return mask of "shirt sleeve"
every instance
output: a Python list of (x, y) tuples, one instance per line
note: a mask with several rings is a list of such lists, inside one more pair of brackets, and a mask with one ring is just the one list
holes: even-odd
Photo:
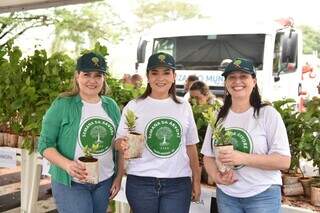
[(268, 107), (264, 116), (265, 126), (267, 138), (268, 148), (268, 154), (274, 153), (283, 154), (281, 155), (291, 156), (286, 128), (280, 114), (274, 108), (270, 107)]
[(44, 151), (44, 150), (51, 147), (56, 148), (57, 146), (57, 139), (59, 134), (60, 128), (62, 121), (62, 109), (61, 104), (59, 99), (56, 99), (47, 111), (43, 118), (42, 123), (42, 127), (38, 143), (38, 151), (42, 156)]
[(131, 104), (132, 106), (132, 101), (131, 101), (123, 108), (120, 120), (119, 125), (117, 130), (116, 139), (121, 138), (127, 136), (128, 132), (128, 128), (126, 124), (126, 120), (125, 115), (128, 109), (130, 109)]
[(214, 157), (214, 148), (212, 144), (212, 130), (210, 126), (208, 125), (207, 129), (203, 143), (201, 151), (202, 154), (206, 156), (213, 157)]
[(186, 145), (191, 145), (199, 143), (199, 140), (197, 126), (196, 126), (193, 114), (192, 109), (189, 103), (187, 102), (184, 103), (187, 105), (186, 110), (187, 110), (188, 122), (188, 129), (186, 131), (186, 136), (185, 134), (186, 140)]

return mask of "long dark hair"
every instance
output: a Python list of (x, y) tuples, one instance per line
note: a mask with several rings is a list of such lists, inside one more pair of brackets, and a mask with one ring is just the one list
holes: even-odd
[[(265, 106), (270, 105), (270, 103), (264, 102), (262, 102), (260, 92), (259, 94), (259, 89), (257, 83), (250, 94), (250, 98), (249, 100), (250, 104), (254, 109), (253, 115), (256, 119), (257, 116), (259, 116), (260, 109)], [(232, 100), (231, 96), (225, 87), (224, 103), (219, 112), (218, 115), (217, 119), (216, 124), (224, 119), (227, 115), (232, 104)], [(255, 79), (257, 77), (253, 76), (251, 76)]]
[[(181, 101), (179, 101), (176, 95), (176, 91), (175, 86), (176, 88), (175, 82), (173, 82), (170, 88), (168, 93), (171, 98), (172, 98), (175, 103), (181, 104)], [(152, 90), (152, 89), (149, 83), (148, 82), (146, 89), (142, 95), (137, 98), (140, 99), (144, 99), (148, 97), (151, 94)], [(175, 70), (172, 70), (173, 73), (175, 73)], [(148, 76), (149, 71), (148, 69), (147, 74)]]

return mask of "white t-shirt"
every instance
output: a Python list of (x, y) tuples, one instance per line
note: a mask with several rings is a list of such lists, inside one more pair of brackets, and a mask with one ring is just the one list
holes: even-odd
[[(223, 122), (224, 127), (232, 131), (232, 142), (237, 150), (248, 153), (257, 154), (267, 154), (276, 153), (288, 156), (290, 156), (289, 144), (286, 129), (280, 114), (271, 106), (266, 106), (261, 108), (258, 118), (254, 118), (253, 115), (254, 108), (252, 107), (244, 113), (235, 113), (230, 109), (228, 114)], [(238, 197), (248, 197), (253, 196), (262, 192), (270, 186), (274, 184), (282, 185), (281, 174), (279, 170), (267, 170), (245, 166), (237, 166), (234, 170), (238, 181), (231, 185), (227, 186), (218, 184), (218, 187), (225, 193), (231, 196)], [(212, 131), (210, 127), (208, 127), (201, 152), (206, 156), (214, 157), (214, 147), (212, 144)]]
[[(76, 146), (75, 155), (74, 159), (79, 159), (77, 158), (83, 156), (83, 149), (87, 144), (90, 148), (94, 144), (100, 144), (98, 150), (93, 156), (98, 159), (99, 169), (99, 182), (107, 179), (113, 175), (114, 171), (114, 167), (112, 147), (116, 133), (116, 129), (112, 120), (103, 109), (101, 99), (100, 102), (94, 104), (83, 101), (82, 113), (79, 128), (78, 138)], [(75, 178), (74, 181), (78, 181)]]
[(188, 102), (190, 98), (190, 93), (188, 90), (188, 93), (187, 91), (183, 97), (183, 99), (187, 101)]
[(133, 100), (129, 102), (123, 110), (122, 116), (120, 122), (117, 133), (117, 138), (127, 136), (128, 130), (124, 116), (129, 108), (131, 110), (136, 113), (137, 118), (135, 131), (144, 135), (145, 139), (145, 145), (141, 158), (134, 159), (130, 159), (128, 164), (127, 173), (132, 175), (162, 178), (171, 178), (192, 176), (189, 159), (186, 149), (186, 145), (190, 145), (198, 143), (199, 139), (198, 140), (197, 128), (193, 116), (192, 110), (189, 103), (180, 98), (181, 104), (177, 104), (170, 98), (160, 100), (149, 97), (145, 99)]

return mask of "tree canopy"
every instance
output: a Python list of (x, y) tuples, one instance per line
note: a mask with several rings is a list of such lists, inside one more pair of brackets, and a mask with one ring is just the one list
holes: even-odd
[(54, 23), (53, 19), (49, 18), (48, 15), (43, 14), (37, 15), (31, 14), (26, 12), (22, 12), (16, 13), (12, 12), (12, 13), (2, 16), (0, 16), (0, 46), (1, 48), (5, 46), (9, 42), (14, 40), (17, 38), (29, 29), (38, 27), (43, 26), (47, 26)]
[(299, 27), (302, 30), (303, 34), (303, 53), (306, 54), (312, 54), (314, 50), (315, 52), (316, 50), (319, 54), (320, 52), (320, 30), (318, 30), (307, 25), (303, 25)]
[(138, 5), (134, 13), (138, 17), (137, 30), (139, 32), (149, 28), (155, 24), (168, 21), (174, 21), (195, 18), (201, 18), (200, 10), (196, 5), (189, 3), (185, 1), (175, 1), (165, 0), (155, 1), (139, 0)]

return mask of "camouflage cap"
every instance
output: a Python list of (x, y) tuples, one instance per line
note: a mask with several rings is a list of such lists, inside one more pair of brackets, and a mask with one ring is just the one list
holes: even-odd
[(88, 72), (98, 71), (104, 73), (106, 73), (107, 65), (106, 67), (106, 62), (103, 56), (99, 54), (93, 52), (89, 52), (82, 55), (82, 56), (78, 58), (77, 63), (76, 69), (77, 71)]
[(241, 71), (245, 72), (254, 76), (256, 75), (256, 71), (254, 66), (252, 62), (249, 60), (241, 58), (236, 58), (226, 66), (223, 73), (222, 72), (222, 76), (226, 77), (231, 73), (235, 71)]
[(147, 67), (147, 71), (148, 71), (157, 67), (166, 67), (174, 70), (176, 69), (175, 65), (175, 61), (173, 57), (169, 54), (161, 52), (154, 54), (150, 56), (148, 62)]

